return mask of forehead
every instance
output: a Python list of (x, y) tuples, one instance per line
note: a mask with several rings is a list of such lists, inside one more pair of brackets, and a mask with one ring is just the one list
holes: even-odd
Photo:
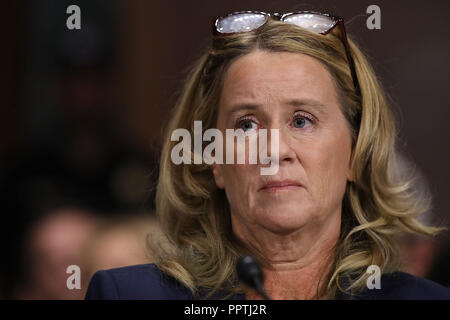
[(315, 59), (305, 54), (282, 52), (272, 52), (257, 50), (238, 59), (231, 64), (225, 76), (222, 91), (221, 103), (231, 102), (228, 100), (242, 99), (254, 99), (274, 97), (293, 98), (311, 98), (320, 99), (324, 102), (330, 102), (330, 100), (335, 100), (335, 90), (331, 75), (322, 63)]

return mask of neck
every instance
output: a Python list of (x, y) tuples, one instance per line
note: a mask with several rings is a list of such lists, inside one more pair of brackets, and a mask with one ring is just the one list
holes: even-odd
[[(296, 231), (289, 234), (275, 234), (266, 230), (255, 230), (251, 228), (239, 228), (238, 224), (233, 226), (234, 233), (250, 247), (258, 252), (265, 260), (267, 264), (263, 267), (264, 275), (264, 286), (267, 293), (272, 299), (311, 299), (320, 298), (321, 287), (325, 284), (326, 276), (329, 272), (334, 260), (334, 248), (338, 241), (340, 233), (340, 214), (330, 216), (330, 220), (316, 225), (305, 226)], [(247, 290), (246, 299), (263, 299), (260, 295), (254, 290)]]

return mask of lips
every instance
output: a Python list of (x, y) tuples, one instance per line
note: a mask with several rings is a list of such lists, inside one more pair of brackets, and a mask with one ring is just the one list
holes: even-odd
[(272, 180), (274, 181), (270, 181), (263, 186), (260, 190), (261, 191), (265, 191), (270, 192), (288, 190), (294, 190), (302, 187), (302, 185), (296, 181), (292, 180)]

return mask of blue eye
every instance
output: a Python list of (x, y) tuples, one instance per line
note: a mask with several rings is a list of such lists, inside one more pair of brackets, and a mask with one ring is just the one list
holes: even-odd
[(255, 122), (249, 119), (244, 119), (238, 122), (238, 128), (241, 129), (245, 132), (249, 130), (256, 130), (258, 126), (257, 125)]
[(307, 120), (308, 122), (312, 123), (312, 121), (306, 117), (302, 116), (298, 116), (293, 120), (293, 124), (295, 128), (304, 128), (306, 125)]

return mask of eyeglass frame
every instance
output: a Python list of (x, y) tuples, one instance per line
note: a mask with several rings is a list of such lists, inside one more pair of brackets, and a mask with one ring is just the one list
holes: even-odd
[[(360, 89), (359, 80), (356, 73), (355, 65), (353, 57), (351, 54), (350, 47), (347, 36), (343, 19), (339, 17), (324, 13), (321, 13), (313, 11), (300, 11), (287, 13), (283, 14), (275, 13), (272, 14), (264, 12), (256, 11), (238, 11), (222, 16), (216, 17), (213, 21), (213, 36), (217, 37), (220, 36), (226, 36), (254, 31), (264, 26), (270, 18), (283, 22), (284, 22), (287, 17), (298, 14), (313, 14), (323, 16), (330, 18), (333, 22), (332, 26), (324, 32), (319, 32), (319, 34), (326, 35), (332, 31), (336, 26), (340, 27), (341, 32), (339, 37), (343, 44), (346, 52), (347, 59), (350, 69), (354, 86), (358, 96), (361, 97), (361, 93)], [(220, 32), (217, 25), (219, 21), (228, 17), (240, 14), (261, 14), (267, 17), (266, 21), (260, 26), (252, 30), (235, 32), (225, 33)], [(292, 23), (290, 24), (297, 25)]]

